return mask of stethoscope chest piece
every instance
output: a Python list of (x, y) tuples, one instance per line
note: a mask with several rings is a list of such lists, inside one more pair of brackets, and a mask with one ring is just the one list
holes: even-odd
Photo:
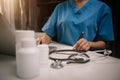
[(51, 68), (58, 69), (60, 69), (64, 67), (61, 60), (53, 60), (55, 61), (51, 64)]

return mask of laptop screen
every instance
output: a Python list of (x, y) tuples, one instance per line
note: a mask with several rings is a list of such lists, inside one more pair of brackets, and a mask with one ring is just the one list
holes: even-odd
[(9, 23), (5, 17), (0, 14), (0, 54), (14, 55), (15, 55), (15, 28), (9, 24)]

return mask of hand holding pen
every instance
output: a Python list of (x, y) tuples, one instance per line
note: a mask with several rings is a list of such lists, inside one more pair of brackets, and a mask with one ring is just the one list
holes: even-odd
[(49, 44), (51, 41), (52, 40), (50, 36), (45, 33), (41, 38), (37, 38), (36, 41), (37, 45), (42, 44)]
[(84, 34), (84, 32), (82, 32), (80, 36), (78, 41), (77, 41), (73, 47), (74, 50), (80, 50), (85, 51), (89, 50), (90, 46), (88, 41), (87, 40), (83, 38)]

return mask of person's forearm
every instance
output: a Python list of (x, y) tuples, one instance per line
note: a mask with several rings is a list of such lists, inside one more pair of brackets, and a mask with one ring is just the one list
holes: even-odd
[(95, 42), (89, 42), (90, 48), (95, 49), (105, 49), (106, 45), (107, 44), (103, 41), (99, 41)]

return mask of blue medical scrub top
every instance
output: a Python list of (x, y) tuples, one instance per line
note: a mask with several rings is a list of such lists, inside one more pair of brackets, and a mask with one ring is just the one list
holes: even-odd
[(108, 41), (112, 41), (114, 40), (113, 29), (112, 20), (112, 16), (110, 8), (104, 3), (97, 0), (88, 0), (88, 1), (79, 11), (77, 8), (75, 2), (74, 4), (74, 0), (66, 0), (65, 2), (58, 4), (50, 17), (42, 29), (42, 31), (46, 33), (50, 36), (53, 37), (57, 36), (58, 41), (61, 43), (69, 45), (74, 45), (79, 39), (82, 32), (84, 32), (85, 33), (83, 37), (89, 41), (96, 41), (101, 40)]

